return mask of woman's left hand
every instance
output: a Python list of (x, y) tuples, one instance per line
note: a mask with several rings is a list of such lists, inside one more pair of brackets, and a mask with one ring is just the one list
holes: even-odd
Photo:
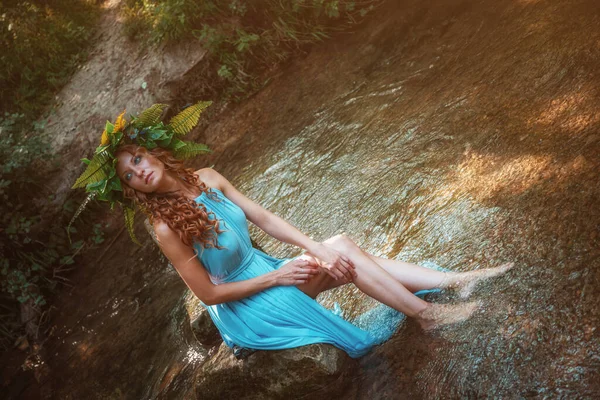
[(342, 280), (347, 283), (352, 281), (357, 276), (355, 268), (350, 259), (332, 247), (327, 246), (327, 244), (321, 243), (320, 245), (311, 251), (307, 251), (306, 253), (318, 259), (317, 261), (321, 262), (321, 267), (331, 276), (336, 280)]

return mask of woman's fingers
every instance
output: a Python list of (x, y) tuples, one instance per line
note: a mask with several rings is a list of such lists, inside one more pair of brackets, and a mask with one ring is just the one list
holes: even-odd
[(347, 264), (353, 269), (355, 269), (355, 267), (351, 260), (346, 256), (343, 256), (341, 257), (346, 263)]
[(296, 265), (302, 268), (305, 268), (318, 269), (320, 266), (316, 261), (304, 259), (298, 259), (294, 261)]
[(352, 281), (354, 276), (352, 267), (351, 269), (346, 262), (344, 262), (342, 258), (339, 258), (335, 264), (334, 267), (343, 275), (343, 279), (347, 280), (348, 281)]
[(315, 275), (319, 273), (319, 267), (317, 266), (306, 265), (298, 267), (294, 270), (297, 272), (302, 273)]
[[(321, 261), (313, 256), (309, 259), (298, 259), (294, 260), (297, 267), (297, 275), (302, 274), (306, 274), (309, 278), (319, 274), (322, 267), (334, 280), (338, 281), (340, 280), (346, 283), (352, 282), (357, 275), (353, 264), (350, 259), (346, 256), (339, 254), (338, 255), (332, 264)], [(303, 279), (307, 277), (303, 275)]]
[(344, 257), (342, 260), (342, 264), (343, 264), (348, 274), (350, 275), (352, 279), (356, 277), (357, 277), (357, 273), (356, 273), (354, 265), (348, 260)]
[(334, 280), (338, 280), (339, 279), (337, 275), (332, 271), (330, 266), (324, 265), (323, 268), (326, 273), (331, 276)]
[(337, 268), (331, 265), (327, 265), (329, 266), (325, 267), (326, 271), (329, 272), (332, 277), (336, 280), (345, 279), (345, 277), (343, 273)]

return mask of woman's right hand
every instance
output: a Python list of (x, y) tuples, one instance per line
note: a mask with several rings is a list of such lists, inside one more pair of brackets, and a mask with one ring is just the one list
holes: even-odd
[(277, 285), (286, 286), (303, 284), (307, 282), (313, 277), (319, 274), (319, 270), (320, 266), (316, 262), (305, 259), (296, 259), (287, 263), (276, 271), (276, 279)]

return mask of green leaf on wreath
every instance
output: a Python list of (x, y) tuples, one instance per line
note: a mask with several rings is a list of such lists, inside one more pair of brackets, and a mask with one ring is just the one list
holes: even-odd
[(172, 140), (170, 147), (170, 149), (174, 152), (181, 148), (186, 146), (186, 142), (185, 142), (174, 137)]
[(163, 139), (167, 137), (166, 134), (166, 130), (160, 129), (154, 129), (156, 130), (151, 130), (149, 134), (150, 139), (154, 140)]
[(116, 145), (119, 144), (123, 136), (123, 132), (119, 131), (121, 132), (114, 133), (116, 134), (110, 136), (111, 141), (112, 145)]
[(191, 158), (197, 155), (202, 154), (210, 153), (212, 151), (204, 144), (197, 143), (191, 142), (184, 142), (186, 146), (183, 146), (173, 151), (173, 154), (176, 158), (183, 159)]
[(154, 125), (160, 122), (160, 118), (166, 106), (168, 105), (164, 104), (155, 104), (150, 107), (142, 112), (134, 121), (134, 127), (141, 128), (149, 126)]
[(71, 226), (73, 223), (85, 208), (90, 201), (96, 197), (96, 193), (92, 191), (86, 198), (78, 208), (68, 225), (67, 227), (67, 231), (69, 242), (71, 242), (70, 231)]
[(132, 208), (125, 206), (123, 206), (124, 213), (125, 217), (125, 223), (129, 234), (131, 238), (136, 244), (141, 245), (135, 236), (134, 229), (134, 222), (135, 210)]
[(107, 177), (112, 165), (112, 157), (108, 151), (105, 151), (94, 155), (94, 156), (80, 177), (76, 181), (72, 187), (72, 189), (82, 187), (86, 187), (88, 184), (100, 181)]
[(169, 122), (169, 124), (176, 135), (183, 136), (190, 132), (193, 128), (198, 122), (201, 114), (203, 110), (212, 104), (212, 101), (201, 101), (185, 109), (172, 118)]

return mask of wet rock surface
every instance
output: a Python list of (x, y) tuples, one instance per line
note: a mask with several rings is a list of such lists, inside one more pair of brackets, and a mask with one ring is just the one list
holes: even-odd
[(196, 377), (196, 399), (200, 400), (232, 398), (243, 399), (262, 399), (321, 398), (340, 396), (348, 385), (355, 371), (356, 361), (350, 358), (345, 352), (327, 344), (317, 344), (279, 351), (257, 351), (244, 360), (237, 360), (233, 355), (231, 349), (223, 343), (215, 354), (200, 368)]
[(208, 312), (196, 296), (190, 292), (187, 297), (186, 306), (191, 324), (192, 331), (196, 340), (208, 349), (219, 344), (222, 340), (218, 330), (214, 324)]

